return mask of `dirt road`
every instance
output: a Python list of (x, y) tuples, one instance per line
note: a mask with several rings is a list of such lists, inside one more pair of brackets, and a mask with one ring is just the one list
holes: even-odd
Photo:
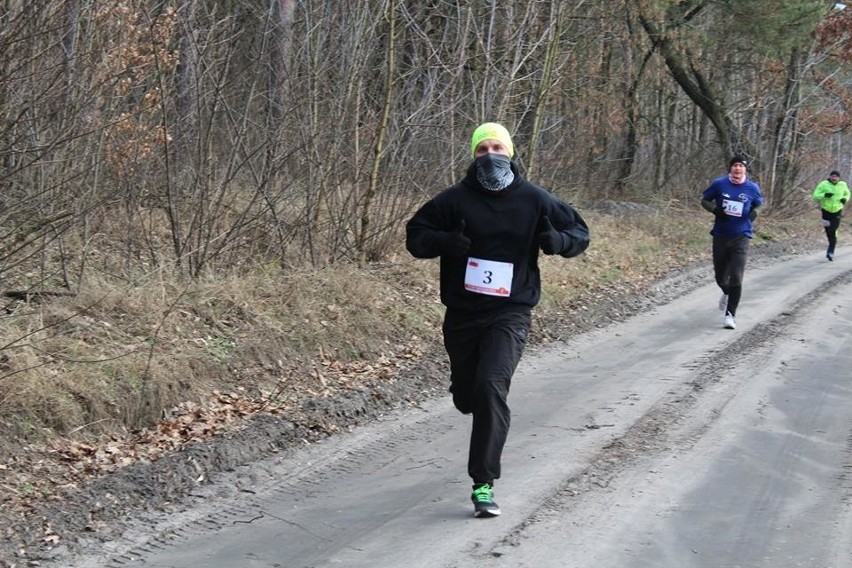
[(465, 470), (469, 418), (457, 414), (445, 397), (282, 458), (247, 466), (198, 491), (190, 508), (133, 521), (125, 534), (95, 555), (74, 559), (73, 567), (222, 568), (251, 567), (322, 568), (335, 566), (382, 568), (554, 567), (575, 568), (795, 567), (844, 568), (852, 566), (852, 290), (852, 250), (841, 250), (833, 264), (814, 253), (759, 267), (749, 266), (736, 331), (722, 329), (716, 290), (707, 271), (706, 284), (638, 316), (526, 356), (516, 374), (510, 399), (514, 417), (496, 497), (504, 512), (498, 519), (474, 520)]

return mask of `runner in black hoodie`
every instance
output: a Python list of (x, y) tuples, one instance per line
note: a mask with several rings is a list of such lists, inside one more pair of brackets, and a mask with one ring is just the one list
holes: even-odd
[(500, 510), (493, 498), (493, 484), (500, 476), (500, 459), (509, 428), (510, 414), (507, 399), (512, 376), (523, 352), (531, 319), (531, 310), (540, 300), (541, 282), (537, 260), (539, 252), (570, 258), (583, 252), (589, 246), (589, 233), (586, 223), (574, 209), (544, 189), (524, 179), (513, 162), (514, 148), (508, 131), (499, 123), (484, 123), (474, 131), (470, 145), (474, 160), (461, 181), (441, 192), (421, 207), (406, 225), (406, 248), (417, 258), (440, 258), (440, 295), (446, 310), (443, 326), (444, 343), (450, 360), (452, 401), (458, 410), (473, 417), (468, 464), (468, 472), (473, 481), (473, 499), (476, 517), (499, 516)]

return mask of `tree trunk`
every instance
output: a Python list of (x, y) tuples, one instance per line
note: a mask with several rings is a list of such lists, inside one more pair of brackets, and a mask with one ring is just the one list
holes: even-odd
[[(704, 112), (715, 128), (718, 140), (724, 155), (729, 155), (740, 137), (736, 132), (719, 97), (709, 83), (700, 69), (697, 61), (686, 46), (676, 45), (667, 32), (667, 22), (654, 22), (644, 13), (641, 0), (633, 0), (638, 9), (638, 16), (641, 24), (655, 48), (660, 52), (671, 75), (687, 96)], [(686, 20), (693, 17), (704, 8), (704, 3), (687, 3), (682, 19)]]
[(370, 175), (368, 188), (364, 197), (360, 221), (360, 229), (356, 246), (359, 262), (364, 263), (369, 259), (368, 242), (370, 236), (371, 226), (372, 204), (378, 190), (379, 176), (384, 149), (384, 143), (387, 133), (393, 102), (394, 83), (396, 68), (394, 53), (396, 48), (395, 42), (396, 26), (396, 0), (388, 0), (386, 15), (388, 30), (386, 42), (386, 72), (385, 95), (380, 122), (373, 147), (373, 162)]

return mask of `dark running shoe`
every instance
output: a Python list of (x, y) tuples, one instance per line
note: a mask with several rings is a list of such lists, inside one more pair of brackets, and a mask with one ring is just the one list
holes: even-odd
[(826, 257), (829, 261), (833, 261), (834, 259), (834, 253), (832, 252), (827, 252)]
[(486, 484), (474, 485), (471, 497), (474, 504), (474, 516), (480, 518), (485, 518), (499, 516), (501, 511), (498, 505), (493, 499), (494, 492), (493, 487), (487, 483)]

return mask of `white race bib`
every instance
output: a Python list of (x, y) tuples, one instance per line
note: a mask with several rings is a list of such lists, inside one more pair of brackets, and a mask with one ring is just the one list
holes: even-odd
[(513, 264), (504, 262), (487, 260), (470, 257), (467, 263), (464, 286), (466, 290), (476, 293), (487, 295), (506, 297), (510, 297), (513, 274)]
[(722, 206), (726, 214), (730, 216), (737, 217), (742, 217), (743, 213), (744, 204), (742, 202), (733, 200), (723, 199), (722, 202)]

